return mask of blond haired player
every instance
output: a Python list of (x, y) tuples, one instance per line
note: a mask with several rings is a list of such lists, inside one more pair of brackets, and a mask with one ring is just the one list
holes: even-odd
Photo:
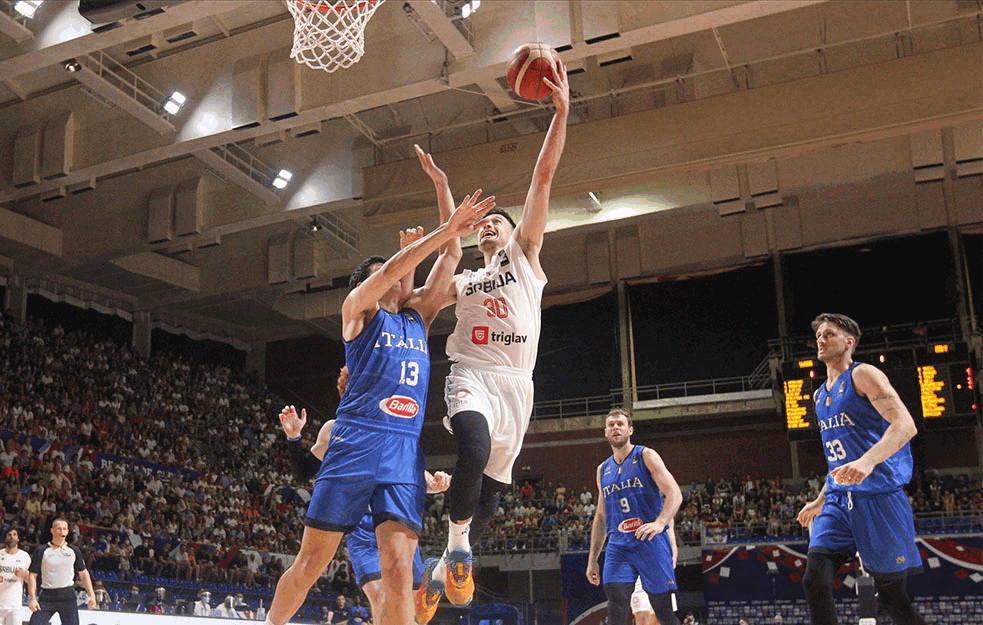
[(5, 535), (5, 547), (0, 553), (0, 625), (20, 625), (22, 621), (21, 615), (24, 582), (28, 579), (31, 560), (29, 554), (19, 548), (19, 532), (15, 529), (9, 529)]
[[(487, 523), (495, 511), (500, 490), (511, 483), (513, 465), (520, 451), (533, 406), (532, 373), (536, 360), (541, 320), (541, 297), (547, 279), (538, 259), (546, 225), (551, 185), (564, 147), (569, 106), (569, 87), (563, 63), (557, 60), (554, 74), (557, 82), (546, 81), (552, 90), (555, 113), (536, 164), (518, 225), (500, 209), (488, 212), (478, 233), (478, 246), (484, 257), (484, 268), (455, 275), (448, 295), (456, 304), (457, 325), (447, 342), (447, 355), (454, 362), (445, 384), (446, 424), (457, 440), (458, 451), (453, 480), (449, 490), (449, 536), (446, 551), (439, 560), (430, 560), (416, 598), (416, 618), (421, 624), (431, 620), (443, 591), (454, 605), (468, 605), (474, 592), (471, 540)], [(436, 185), (440, 203), (453, 204), (444, 175), (421, 150), (417, 155)]]

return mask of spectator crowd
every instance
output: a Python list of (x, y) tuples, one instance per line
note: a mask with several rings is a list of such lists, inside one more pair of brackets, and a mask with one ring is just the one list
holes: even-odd
[[(295, 553), (309, 486), (292, 484), (276, 414), (282, 404), (266, 390), (227, 366), (194, 362), (164, 352), (145, 359), (126, 347), (82, 332), (66, 332), (34, 320), (19, 323), (0, 315), (0, 471), (3, 477), (0, 522), (18, 528), (26, 545), (46, 540), (53, 516), (67, 517), (95, 571), (114, 571), (122, 581), (142, 575), (188, 582), (209, 582), (271, 588), (289, 561), (280, 555)], [(675, 525), (681, 543), (699, 544), (705, 530), (721, 529), (731, 539), (738, 527), (745, 537), (794, 537), (803, 534), (794, 519), (801, 506), (819, 491), (820, 477), (793, 485), (777, 479), (722, 478), (684, 487), (684, 501)], [(540, 480), (524, 480), (503, 493), (499, 509), (484, 534), (478, 551), (494, 553), (583, 549), (588, 547), (591, 523), (598, 503), (593, 487), (575, 488)], [(954, 515), (961, 509), (983, 514), (983, 490), (978, 477), (953, 477), (924, 472), (911, 483), (910, 496), (915, 512)], [(321, 592), (357, 594), (347, 557), (342, 549), (318, 584)], [(443, 493), (430, 499), (424, 522), (425, 536), (438, 544), (449, 513)]]

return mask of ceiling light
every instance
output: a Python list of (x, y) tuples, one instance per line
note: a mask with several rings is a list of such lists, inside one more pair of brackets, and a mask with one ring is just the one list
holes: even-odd
[(587, 213), (597, 213), (601, 211), (603, 207), (595, 193), (591, 191), (588, 195), (591, 201), (587, 208)]
[(481, 0), (470, 0), (461, 6), (461, 14), (462, 18), (466, 19), (470, 17), (471, 15), (477, 11), (481, 4)]
[(322, 227), (316, 217), (313, 218), (310, 226), (310, 230), (312, 233), (316, 233), (322, 229)]
[(14, 5), (14, 10), (25, 17), (29, 19), (33, 18), (38, 7), (42, 4), (43, 0), (18, 0)]
[(272, 186), (277, 189), (281, 189), (285, 188), (292, 177), (293, 174), (289, 171), (282, 168), (272, 182)]
[(186, 101), (186, 96), (177, 91), (174, 91), (165, 103), (164, 108), (167, 112), (173, 115), (178, 112)]
[(64, 62), (64, 69), (71, 73), (79, 72), (82, 68), (81, 64), (75, 59), (73, 58)]

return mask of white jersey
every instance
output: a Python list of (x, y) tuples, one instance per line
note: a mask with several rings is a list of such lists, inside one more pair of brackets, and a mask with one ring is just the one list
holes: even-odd
[(15, 571), (28, 569), (32, 560), (26, 551), (18, 549), (16, 553), (12, 554), (5, 549), (0, 549), (0, 610), (11, 609), (18, 609), (22, 606), (23, 590), (23, 580), (15, 576)]
[(489, 265), (476, 271), (466, 270), (453, 278), (457, 297), (456, 306), (457, 325), (447, 341), (447, 354), (451, 360), (476, 367), (493, 368), (507, 367), (518, 371), (531, 373), (535, 365), (541, 326), (541, 302), (546, 280), (536, 276), (530, 263), (517, 241), (512, 237), (504, 248), (498, 251)]

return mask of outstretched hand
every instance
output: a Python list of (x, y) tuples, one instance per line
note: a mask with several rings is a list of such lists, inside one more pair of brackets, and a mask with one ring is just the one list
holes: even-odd
[(456, 236), (463, 237), (477, 231), (480, 227), (482, 218), (496, 206), (494, 195), (477, 201), (483, 191), (479, 189), (472, 194), (467, 196), (451, 215), (446, 225), (449, 232)]
[(424, 236), (424, 230), (422, 226), (399, 231), (399, 242), (400, 250), (419, 240)]
[(307, 416), (306, 409), (302, 409), (299, 417), (294, 406), (290, 405), (284, 407), (279, 414), (279, 419), (284, 432), (288, 438), (295, 438), (299, 437), (307, 421)]
[(552, 98), (555, 109), (559, 112), (568, 112), (570, 101), (570, 91), (567, 73), (564, 65), (561, 59), (556, 58), (554, 65), (554, 82), (543, 76), (543, 81), (553, 92)]
[(447, 178), (445, 172), (435, 165), (432, 155), (424, 150), (418, 145), (414, 143), (414, 148), (419, 161), (423, 169), (435, 184), (446, 184)]

